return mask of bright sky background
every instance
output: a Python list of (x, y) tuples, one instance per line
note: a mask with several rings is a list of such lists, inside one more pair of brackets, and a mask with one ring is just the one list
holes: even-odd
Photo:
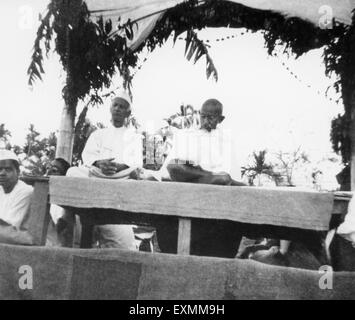
[[(324, 96), (325, 89), (332, 84), (331, 80), (325, 77), (321, 56), (321, 50), (312, 51), (295, 61), (284, 56), (278, 58), (268, 57), (261, 34), (247, 34), (235, 39), (211, 43), (210, 53), (219, 73), (219, 81), (207, 80), (205, 73), (205, 57), (195, 65), (184, 58), (184, 41), (178, 41), (173, 49), (172, 40), (163, 47), (150, 54), (133, 81), (134, 112), (139, 122), (148, 127), (154, 126), (158, 127), (163, 123), (162, 119), (178, 111), (180, 103), (189, 103), (198, 109), (207, 98), (218, 98), (224, 104), (226, 117), (225, 126), (232, 127), (240, 149), (241, 159), (245, 159), (252, 151), (267, 148), (271, 151), (280, 150), (294, 150), (300, 145), (314, 158), (320, 158), (331, 151), (329, 139), (331, 118), (342, 112), (342, 106), (329, 101)], [(28, 125), (32, 122), (41, 134), (46, 135), (50, 132), (58, 130), (63, 102), (61, 98), (61, 91), (65, 75), (55, 54), (51, 55), (45, 65), (46, 74), (43, 82), (38, 81), (32, 91), (28, 88), (26, 71), (30, 61), (31, 52), (38, 24), (38, 12), (43, 12), (48, 0), (14, 0), (0, 2), (1, 17), (0, 24), (2, 47), (0, 54), (0, 63), (1, 73), (0, 84), (2, 95), (0, 124), (4, 122), (13, 135), (12, 143), (23, 144)], [(240, 30), (223, 28), (205, 30), (199, 33), (200, 38), (212, 40), (230, 35), (240, 34)], [(89, 116), (91, 120), (109, 123), (108, 100), (105, 105), (98, 109), (91, 110)], [(299, 82), (291, 76), (282, 61), (303, 81)], [(146, 57), (142, 54), (142, 60)]]

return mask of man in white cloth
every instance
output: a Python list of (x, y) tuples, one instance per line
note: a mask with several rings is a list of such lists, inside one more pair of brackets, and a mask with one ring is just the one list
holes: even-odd
[[(143, 144), (142, 135), (136, 132), (136, 129), (127, 127), (127, 120), (131, 113), (131, 100), (127, 93), (122, 92), (113, 99), (110, 108), (112, 119), (112, 124), (109, 128), (99, 129), (92, 133), (87, 142), (82, 154), (83, 166), (79, 167), (73, 167), (68, 170), (67, 176), (76, 177), (91, 177), (111, 179), (121, 179), (138, 178), (139, 173), (143, 165)], [(96, 227), (96, 232), (100, 248), (105, 248), (112, 247), (130, 250), (137, 250), (132, 225), (102, 225)]]
[(15, 153), (9, 150), (1, 149), (0, 152), (0, 229), (0, 242), (19, 244), (32, 244), (31, 236), (25, 231), (27, 219), (29, 215), (30, 202), (33, 191), (32, 187), (19, 180), (19, 176), (20, 172), (18, 159)]
[[(200, 115), (201, 125), (199, 129), (178, 130), (173, 139), (173, 146), (164, 164), (172, 181), (221, 185), (240, 186), (245, 186), (245, 184), (237, 181), (240, 177), (240, 170), (237, 159), (233, 139), (230, 131), (221, 129), (217, 126), (224, 120), (223, 111), (223, 106), (217, 99), (209, 99), (203, 104)], [(230, 221), (192, 219), (191, 235), (191, 254), (197, 255), (234, 258), (237, 252), (241, 238), (241, 234), (236, 224)], [(160, 248), (164, 253), (177, 253), (177, 223), (176, 219), (167, 218), (157, 222), (157, 235)]]

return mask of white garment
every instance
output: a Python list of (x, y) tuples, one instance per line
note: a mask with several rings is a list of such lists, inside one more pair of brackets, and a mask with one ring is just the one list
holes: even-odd
[(174, 159), (190, 161), (197, 165), (201, 166), (205, 170), (215, 172), (224, 172), (230, 174), (233, 179), (240, 180), (241, 174), (240, 168), (236, 154), (236, 148), (230, 130), (218, 128), (210, 132), (200, 129), (189, 129), (177, 130), (174, 135), (172, 148), (165, 162), (163, 167), (166, 167), (169, 162)]
[(350, 201), (348, 207), (348, 211), (346, 215), (343, 223), (338, 227), (337, 232), (340, 235), (346, 239), (354, 243), (355, 245), (355, 197), (354, 194)]
[[(100, 248), (115, 248), (129, 250), (137, 250), (135, 243), (135, 238), (133, 230), (133, 225), (98, 225), (95, 228), (96, 241), (97, 240)], [(72, 177), (87, 178), (93, 177), (90, 174), (90, 167), (80, 166), (82, 167), (71, 167), (67, 172), (66, 176)]]
[(115, 162), (127, 164), (130, 167), (141, 167), (143, 163), (143, 136), (135, 131), (135, 129), (123, 127), (119, 128), (112, 126), (111, 127), (94, 131), (90, 136), (82, 153), (82, 158), (85, 165), (92, 165), (95, 161), (113, 158)]
[[(80, 167), (73, 167), (68, 170), (67, 176), (76, 177), (91, 177), (90, 171), (90, 167), (95, 161), (113, 158), (115, 162), (123, 163), (131, 167), (143, 167), (143, 136), (137, 133), (135, 129), (123, 127), (119, 128), (112, 127), (94, 131), (89, 138), (82, 154), (84, 166)], [(130, 250), (137, 250), (135, 243), (135, 239), (132, 225), (101, 225), (96, 227), (96, 234), (101, 248), (116, 248)]]
[(19, 229), (22, 225), (25, 219), (29, 215), (30, 202), (33, 190), (32, 187), (19, 180), (12, 191), (9, 193), (5, 193), (2, 187), (0, 187), (0, 219), (15, 227)]

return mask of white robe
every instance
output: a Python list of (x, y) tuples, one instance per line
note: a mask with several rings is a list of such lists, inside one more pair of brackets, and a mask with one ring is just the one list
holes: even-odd
[(31, 197), (33, 192), (33, 188), (22, 181), (18, 181), (13, 190), (9, 193), (5, 193), (2, 187), (0, 187), (0, 219), (13, 226), (18, 229), (22, 227), (29, 213), (30, 203)]
[(96, 161), (110, 158), (114, 158), (114, 162), (123, 163), (131, 167), (142, 167), (143, 163), (143, 135), (136, 133), (134, 129), (124, 127), (118, 128), (111, 126), (111, 127), (94, 131), (89, 138), (83, 151), (82, 156), (84, 165), (90, 166)]
[[(112, 126), (111, 127), (94, 131), (89, 138), (84, 149), (82, 154), (83, 166), (79, 167), (73, 167), (68, 170), (67, 176), (78, 177), (92, 177), (91, 170), (92, 165), (95, 161), (113, 158), (115, 162), (122, 163), (132, 168), (143, 167), (143, 135), (136, 133), (135, 129), (123, 127), (119, 128)], [(111, 247), (129, 250), (135, 250), (137, 249), (134, 235), (132, 225), (105, 225), (96, 227), (96, 233), (100, 247), (108, 248)]]
[(236, 149), (232, 135), (230, 130), (218, 128), (209, 132), (205, 130), (197, 129), (188, 129), (175, 131), (172, 144), (172, 148), (166, 160), (162, 169), (163, 171), (171, 160), (176, 159), (188, 161), (192, 161), (194, 164), (199, 165), (205, 170), (213, 172), (224, 172), (230, 174), (233, 179), (237, 180), (241, 180), (241, 172), (237, 157)]

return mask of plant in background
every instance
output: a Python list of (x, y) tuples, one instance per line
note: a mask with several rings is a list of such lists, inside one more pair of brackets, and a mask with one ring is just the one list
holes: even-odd
[(302, 152), (300, 146), (294, 151), (290, 152), (286, 152), (280, 151), (275, 154), (277, 161), (275, 165), (275, 169), (277, 169), (281, 176), (285, 177), (288, 186), (295, 186), (293, 179), (294, 170), (299, 166), (306, 164), (310, 162), (308, 155), (303, 151)]
[(10, 139), (11, 137), (11, 132), (5, 128), (5, 124), (3, 123), (1, 124), (0, 125), (0, 149), (11, 149)]
[(258, 179), (258, 186), (262, 185), (261, 184), (261, 176), (264, 174), (269, 177), (277, 183), (279, 178), (280, 178), (280, 174), (276, 173), (272, 164), (266, 162), (266, 157), (267, 151), (263, 150), (258, 152), (253, 152), (252, 157), (254, 162), (250, 165), (242, 168), (242, 177), (246, 176), (248, 179), (249, 185), (255, 185), (254, 183), (255, 179)]
[(48, 137), (40, 138), (40, 134), (35, 128), (33, 124), (30, 124), (26, 138), (26, 141), (24, 145), (21, 149), (18, 149), (20, 161), (23, 168), (23, 173), (26, 175), (37, 176), (41, 176), (45, 174), (49, 163), (55, 158), (55, 153), (57, 141), (56, 136), (54, 132), (50, 133)]

